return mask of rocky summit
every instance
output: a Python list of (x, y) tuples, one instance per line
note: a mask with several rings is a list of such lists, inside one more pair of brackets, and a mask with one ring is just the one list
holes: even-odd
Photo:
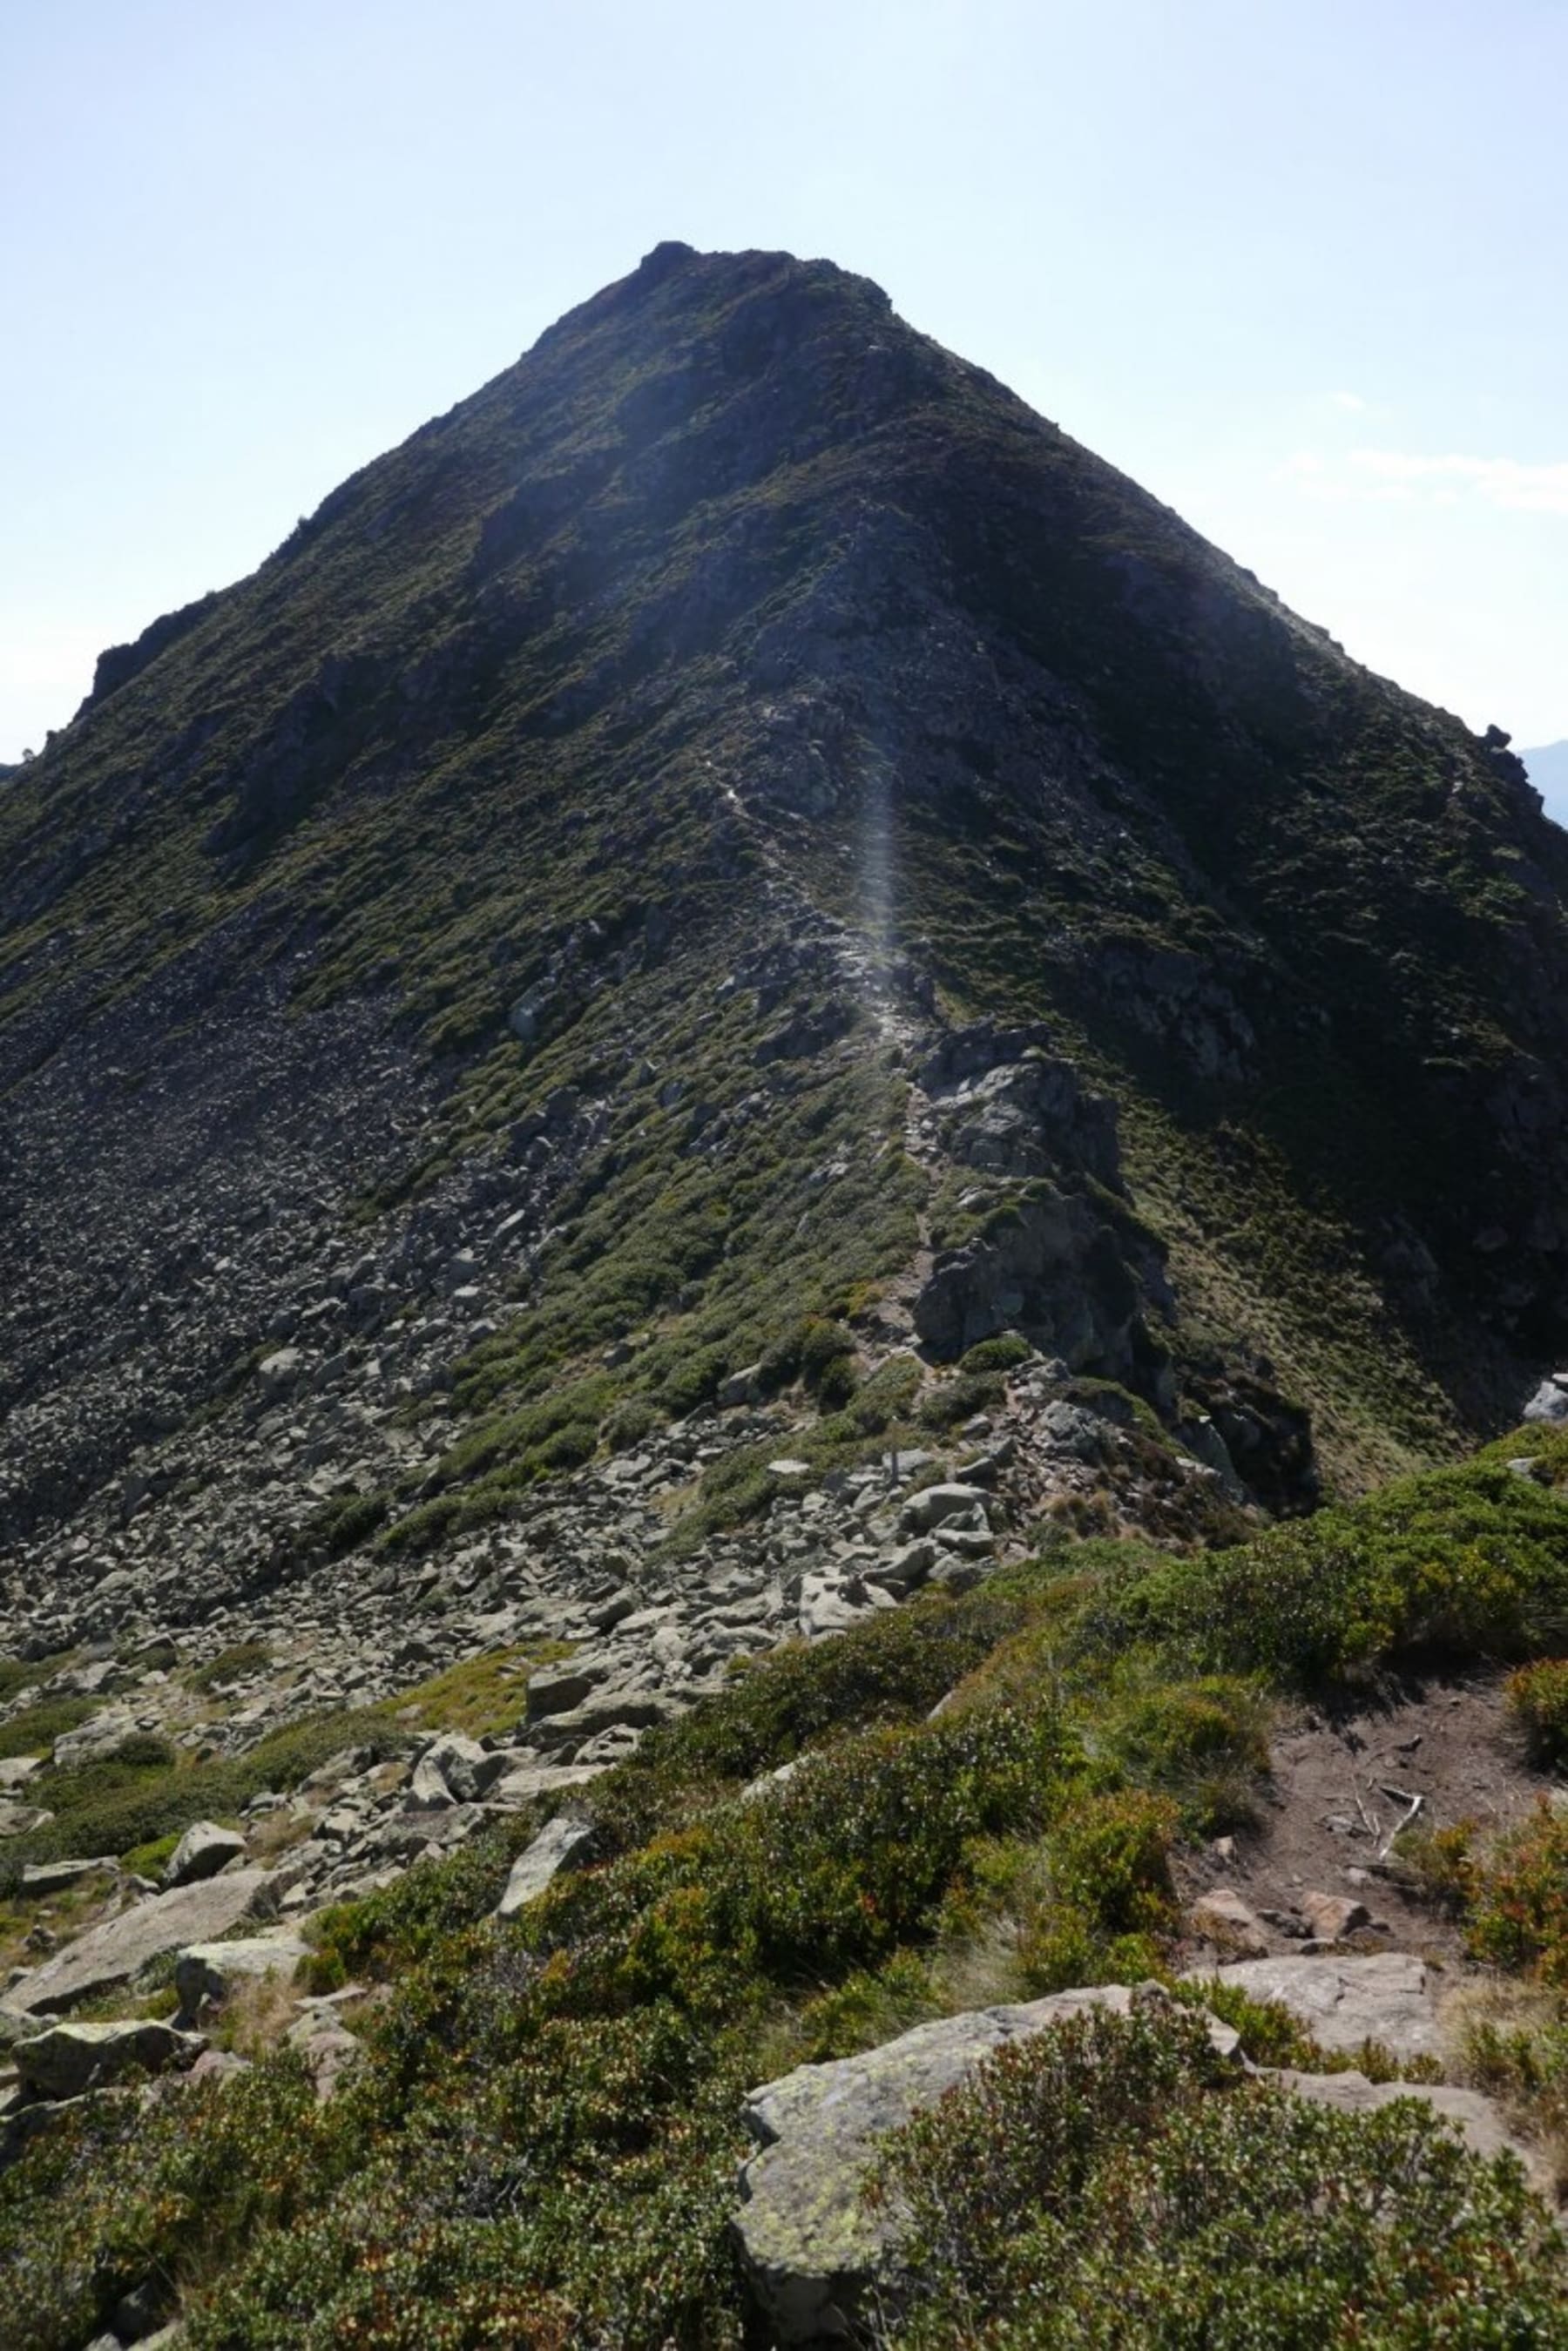
[[(1558, 2343), (1561, 1931), (1520, 1926), (1509, 1874), (1568, 1873), (1555, 1782), (1568, 1738), (1568, 848), (1510, 747), (1380, 680), (1158, 503), (829, 262), (666, 246), (549, 329), (513, 369), (339, 487), (254, 575), (105, 652), (82, 709), (0, 792), (0, 1965), (14, 2074), (0, 2118), (0, 2242), (14, 2274), (0, 2344), (648, 2346), (844, 2339), (892, 2344)], [(1221, 2249), (1263, 2172), (1321, 2235), (1296, 2302)], [(771, 2159), (756, 2119), (888, 2077), (829, 2166), (816, 2126)], [(1363, 1969), (1393, 1970), (1422, 2028), (1399, 2032), (1320, 2030)], [(1333, 2239), (1322, 2213), (1398, 2161), (1428, 2204)], [(1415, 2295), (1453, 2308), (1486, 2278), (1515, 2331), (1399, 2335)], [(976, 2198), (1036, 2212), (1058, 2315), (1027, 2320), (1028, 2262)], [(1222, 2208), (1172, 2239), (1180, 2146), (1208, 2148)], [(1101, 2335), (1095, 2245), (1116, 2248), (1132, 2332)], [(899, 2053), (922, 2031), (944, 2054), (930, 2082)], [(1359, 2056), (1361, 2093), (1301, 2090)], [(999, 2127), (1056, 2168), (1015, 2177)]]

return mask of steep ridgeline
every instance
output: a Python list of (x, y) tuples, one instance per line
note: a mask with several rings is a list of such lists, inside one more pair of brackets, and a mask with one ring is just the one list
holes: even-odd
[[(1167, 1533), (1203, 1533), (1214, 1511), (1288, 1510), (1502, 1426), (1568, 1336), (1568, 852), (1511, 753), (1369, 674), (1155, 502), (831, 264), (663, 246), (477, 394), (342, 485), (254, 576), (107, 653), (83, 710), (0, 794), (0, 1629), (13, 1649), (204, 1624), (318, 1570), (396, 1622), (465, 1561), (476, 1638), (503, 1621), (508, 1561), (548, 1583), (610, 1543), (674, 1561), (778, 1515), (802, 1445), (841, 1470), (988, 1400), (941, 1374), (978, 1343), (1017, 1334), (1038, 1352), (1022, 1509), (1114, 1524), (1168, 1505)], [(1120, 1466), (1087, 1478), (1097, 1413)]]

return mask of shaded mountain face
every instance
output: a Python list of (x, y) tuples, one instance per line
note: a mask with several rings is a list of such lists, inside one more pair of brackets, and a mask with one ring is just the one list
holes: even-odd
[(392, 1562), (491, 1523), (627, 1432), (698, 1411), (760, 1361), (776, 1385), (800, 1371), (802, 1327), (846, 1326), (866, 1374), (900, 1349), (939, 1362), (1015, 1331), (1069, 1374), (1115, 1382), (1241, 1496), (1275, 1510), (1311, 1500), (1319, 1462), (1345, 1485), (1507, 1422), (1568, 1324), (1568, 851), (1511, 751), (1374, 677), (1137, 487), (894, 315), (879, 289), (825, 263), (666, 247), (550, 329), (515, 368), (342, 486), (254, 576), (105, 654), (82, 712), (0, 795), (0, 1520), (14, 1613), (100, 1577), (128, 1523), (157, 1524), (184, 1596), (292, 1572), (372, 1532)]
[(1557, 822), (1562, 823), (1568, 818), (1568, 739), (1521, 753), (1531, 783), (1542, 793), (1547, 811)]

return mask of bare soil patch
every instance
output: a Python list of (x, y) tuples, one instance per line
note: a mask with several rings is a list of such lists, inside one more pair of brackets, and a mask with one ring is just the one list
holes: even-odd
[(1300, 1938), (1266, 1914), (1293, 1920), (1304, 1895), (1315, 1891), (1357, 1898), (1388, 1932), (1357, 1938), (1368, 1948), (1406, 1949), (1438, 1962), (1457, 1963), (1462, 1954), (1455, 1923), (1404, 1891), (1385, 1868), (1394, 1836), (1419, 1796), (1414, 1825), (1432, 1830), (1469, 1819), (1489, 1834), (1521, 1818), (1557, 1782), (1530, 1766), (1505, 1707), (1502, 1675), (1490, 1672), (1459, 1677), (1408, 1675), (1382, 1679), (1374, 1690), (1282, 1714), (1270, 1745), (1271, 1776), (1256, 1828), (1237, 1834), (1229, 1860), (1213, 1848), (1192, 1865), (1189, 1892), (1226, 1884), (1260, 1914), (1274, 1950), (1289, 1951)]

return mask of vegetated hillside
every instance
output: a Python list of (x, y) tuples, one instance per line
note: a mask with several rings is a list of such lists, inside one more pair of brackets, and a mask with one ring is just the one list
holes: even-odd
[[(1517, 2129), (1550, 2193), (1563, 2129), (1562, 1822), (1531, 1808), (1563, 1760), (1564, 1439), (1539, 1426), (1434, 1468), (1502, 1427), (1564, 1342), (1564, 838), (1509, 751), (1370, 676), (1167, 512), (829, 264), (666, 247), (550, 330), (515, 369), (342, 486), (257, 573), (106, 653), (84, 710), (0, 795), (0, 1933), (1, 2347), (67, 2351), (183, 2323), (193, 2346), (725, 2346), (805, 2338), (835, 2294), (888, 2344), (1191, 2343), (1553, 2344), (1563, 2244), (1500, 2148)], [(853, 2167), (802, 2199), (737, 2198), (745, 2090), (822, 2061), (979, 2008), (1178, 1973), (1234, 1937), (1322, 1976), (1287, 2010), (1211, 1993), (1276, 2080), (1246, 2077), (1167, 2002), (1014, 2022), (1030, 2047), (890, 2152), (891, 2233), (870, 2260)], [(1398, 1980), (1397, 2032), (1307, 2035), (1318, 1984), (1362, 1963)], [(1512, 1975), (1441, 2053), (1424, 1950)], [(1473, 2137), (1323, 2076), (1370, 2035), (1369, 2070), (1408, 2076)], [(1391, 1780), (1428, 1807), (1401, 1848), (1353, 1708), (1398, 1716)], [(1287, 1725), (1296, 1786), (1324, 1789), (1307, 1844), (1265, 1776)], [(1416, 1948), (1361, 1948), (1351, 1885), (1388, 1906)], [(1484, 1834), (1455, 1809), (1474, 1782), (1494, 1810)]]
[[(1160, 1404), (1260, 1350), (1316, 1417), (1330, 1467), (1352, 1478), (1509, 1418), (1531, 1362), (1554, 1354), (1563, 1322), (1563, 843), (1509, 754), (1364, 673), (1171, 515), (1001, 389), (904, 326), (877, 289), (825, 264), (665, 248), (549, 331), (519, 365), (337, 490), (254, 577), (105, 655), (94, 695), (0, 806), (0, 1083), (4, 1084), (5, 1525), (25, 1532), (181, 1419), (286, 1311), (350, 1218), (373, 1257), (390, 1202), (462, 1172), (505, 1211), (525, 1121), (570, 1084), (595, 1131), (513, 1244), (542, 1310), (588, 1283), (557, 1338), (491, 1342), (470, 1397), (527, 1396), (545, 1360), (656, 1324), (685, 1363), (754, 1355), (795, 1311), (883, 1278), (912, 1258), (917, 1213), (949, 1244), (1030, 1177), (1055, 1183), (1071, 1148), (958, 1169), (965, 1210), (896, 1151), (903, 1087), (953, 1022), (1046, 1023), (1051, 1048), (1119, 1107), (1122, 1175), (1107, 1143), (1092, 1170), (1112, 1301), (1069, 1352)], [(1049, 1343), (1038, 1243), (1001, 1283)], [(798, 1196), (789, 1181), (844, 1159), (858, 1195)], [(821, 1148), (780, 1125), (810, 1096)]]
[[(1561, 1642), (1568, 1617), (1568, 1435), (1551, 1429), (1294, 1525), (1219, 1555), (1176, 1560), (1139, 1544), (1079, 1543), (756, 1664), (566, 1802), (553, 1791), (451, 1855), (315, 1917), (295, 1992), (296, 1941), (204, 1946), (195, 1961), (218, 1997), (192, 2014), (216, 2041), (193, 2074), (19, 2110), (32, 2135), (0, 2182), (5, 2351), (74, 2351), (173, 2323), (187, 2351), (336, 2351), (336, 2346), (721, 2350), (853, 2339), (895, 2351), (1040, 2351), (1453, 2346), (1560, 2346), (1568, 2250), (1541, 2201), (1568, 2179), (1568, 1817), (1543, 1801), (1483, 1824), (1437, 1809), (1396, 1844), (1352, 1828), (1353, 1892), (1296, 1891), (1303, 1917), (1253, 1913), (1233, 1895), (1234, 1860), (1281, 1833), (1264, 1772), (1272, 1718), (1293, 1702), (1312, 1726), (1400, 1677), (1436, 1731), (1488, 1663)], [(1508, 1685), (1516, 1726), (1543, 1771), (1568, 1761), (1568, 1663), (1527, 1666)], [(1343, 1749), (1344, 1786), (1384, 1806), (1385, 1774), (1437, 1792), (1403, 1719), (1396, 1756)], [(97, 2008), (159, 2032), (174, 1999), (152, 1974)], [(1122, 2012), (1015, 2005), (1154, 1980)], [(1406, 1903), (1432, 1968), (1396, 1947), (1364, 1904)], [(62, 2068), (69, 2034), (32, 2015), (17, 2062)], [(1259, 2074), (1216, 2049), (1203, 2011), (1229, 2022)], [(1211, 1972), (1261, 1942), (1274, 1960)], [(874, 2048), (880, 2071), (837, 2062)], [(883, 2203), (861, 2200), (880, 2163)]]

